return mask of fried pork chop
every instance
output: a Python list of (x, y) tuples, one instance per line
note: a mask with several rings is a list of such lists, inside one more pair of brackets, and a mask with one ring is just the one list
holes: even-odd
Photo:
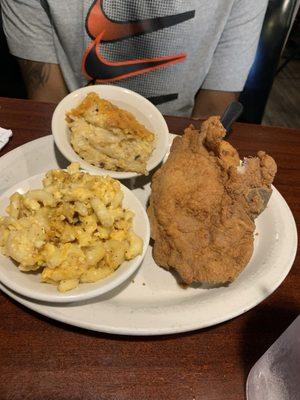
[(264, 210), (272, 192), (271, 185), (277, 170), (275, 161), (264, 152), (260, 151), (255, 158), (248, 158), (241, 164), (238, 152), (227, 142), (221, 139), (227, 134), (218, 117), (212, 117), (203, 123), (200, 132), (192, 126), (186, 129), (183, 136), (175, 138), (167, 162), (154, 174), (151, 186), (152, 192), (148, 211), (154, 243), (153, 256), (156, 263), (164, 268), (176, 270), (184, 283), (203, 282), (219, 284), (233, 281), (248, 263), (253, 252), (254, 233), (255, 227), (254, 219)]

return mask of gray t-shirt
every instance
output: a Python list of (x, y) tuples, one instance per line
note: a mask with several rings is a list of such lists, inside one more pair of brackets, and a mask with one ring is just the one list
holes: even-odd
[(150, 99), (164, 114), (181, 115), (190, 115), (193, 107), (195, 95), (200, 88), (225, 91), (238, 92), (242, 90), (255, 55), (258, 40), (268, 0), (86, 0), (1, 0), (3, 25), (11, 53), (20, 58), (49, 63), (59, 63), (66, 83), (70, 91), (86, 85), (89, 81), (114, 84), (131, 89)]

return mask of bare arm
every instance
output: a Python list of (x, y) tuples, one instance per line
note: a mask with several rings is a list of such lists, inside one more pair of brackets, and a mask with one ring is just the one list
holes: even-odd
[(196, 96), (194, 108), (192, 113), (192, 117), (197, 119), (198, 118), (206, 118), (212, 115), (221, 115), (226, 108), (229, 103), (238, 99), (239, 93), (222, 91), (208, 90), (201, 89)]
[(28, 98), (33, 100), (57, 103), (69, 92), (67, 88), (60, 69), (59, 65), (39, 62), (22, 59), (18, 59), (22, 74), (27, 90)]

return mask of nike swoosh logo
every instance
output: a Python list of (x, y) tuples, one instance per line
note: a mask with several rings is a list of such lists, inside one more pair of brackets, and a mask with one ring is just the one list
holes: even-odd
[(102, 37), (101, 35), (94, 41), (93, 41), (91, 46), (88, 50), (83, 62), (85, 66), (85, 71), (90, 78), (95, 79), (95, 75), (97, 75), (96, 79), (98, 83), (111, 82), (139, 74), (140, 74), (178, 62), (186, 58), (186, 54), (179, 54), (175, 56), (167, 56), (151, 59), (138, 59), (127, 61), (112, 62), (106, 59), (101, 53), (101, 41)]
[(136, 21), (120, 22), (114, 21), (108, 18), (103, 10), (103, 0), (95, 0), (92, 5), (86, 19), (86, 30), (93, 40), (85, 51), (82, 62), (82, 70), (88, 79), (92, 79), (99, 83), (107, 83), (123, 79), (148, 72), (180, 62), (186, 58), (186, 54), (182, 53), (175, 55), (165, 56), (153, 58), (137, 59), (116, 62), (107, 60), (101, 53), (101, 44), (105, 42), (113, 42), (123, 40), (127, 38), (149, 33), (175, 25), (194, 17), (195, 12), (191, 11), (179, 14)]
[(95, 0), (87, 15), (86, 22), (86, 29), (91, 38), (94, 39), (100, 34), (104, 32), (102, 36), (102, 42), (112, 42), (122, 40), (134, 36), (136, 36), (152, 32), (176, 25), (194, 17), (196, 11), (190, 11), (174, 15), (153, 18), (134, 21), (121, 22), (112, 20), (106, 15), (103, 9), (103, 0)]

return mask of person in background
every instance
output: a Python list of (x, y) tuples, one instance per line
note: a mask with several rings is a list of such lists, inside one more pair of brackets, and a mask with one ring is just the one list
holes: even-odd
[(10, 51), (18, 59), (30, 99), (41, 101), (58, 102), (69, 92), (88, 84), (113, 84), (136, 91), (150, 100), (165, 114), (183, 116), (203, 117), (213, 114), (221, 114), (229, 103), (237, 98), (243, 88), (253, 61), (268, 1), (264, 0), (127, 0), (1, 0), (3, 25)]

